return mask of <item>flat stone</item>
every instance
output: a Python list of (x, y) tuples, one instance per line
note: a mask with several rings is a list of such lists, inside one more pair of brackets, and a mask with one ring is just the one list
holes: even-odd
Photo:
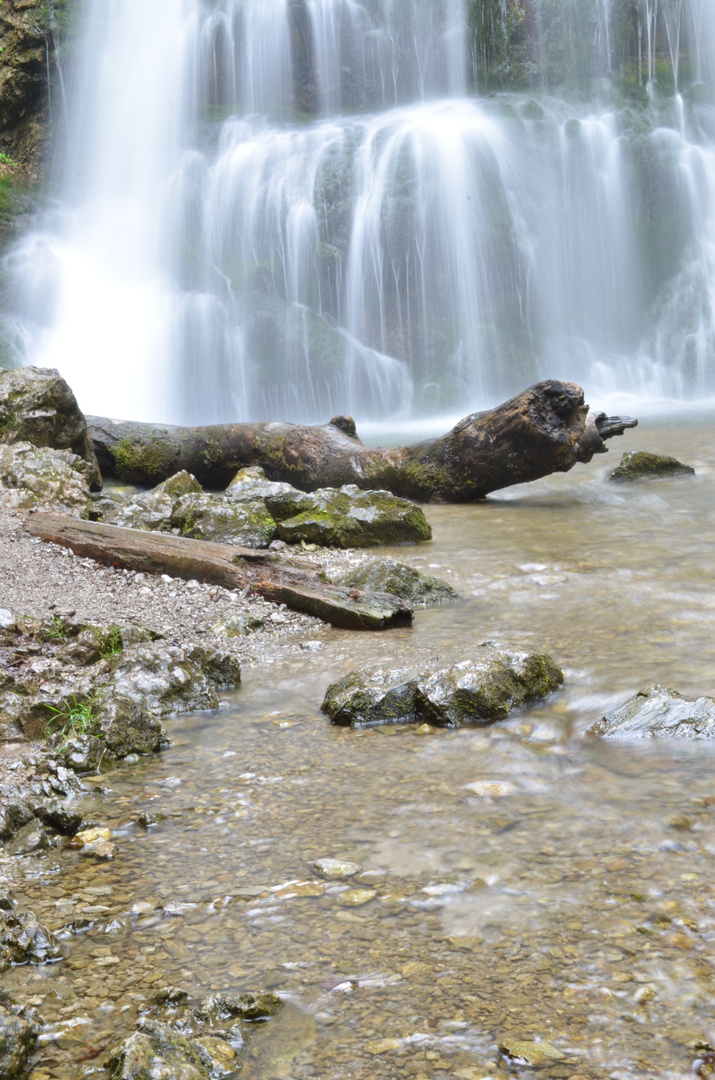
[(324, 877), (328, 879), (341, 879), (351, 877), (361, 872), (362, 868), (360, 864), (326, 857), (316, 860), (313, 864), (314, 868)]
[(373, 889), (359, 888), (354, 889), (349, 889), (342, 893), (337, 898), (338, 904), (343, 907), (358, 907), (368, 903), (376, 897), (377, 891)]
[(453, 601), (459, 599), (458, 593), (445, 582), (435, 577), (424, 575), (412, 567), (392, 560), (381, 560), (352, 568), (332, 580), (335, 584), (372, 592), (389, 593), (404, 600), (412, 606), (421, 604), (429, 605), (445, 601)]
[(715, 697), (686, 698), (670, 687), (656, 684), (646, 687), (622, 705), (606, 714), (589, 729), (588, 734), (620, 739), (669, 738), (694, 739), (715, 739)]
[(695, 469), (673, 457), (645, 451), (631, 451), (623, 454), (620, 463), (610, 476), (611, 480), (618, 481), (657, 478), (681, 475), (695, 475)]
[(535, 1066), (546, 1065), (555, 1061), (563, 1060), (565, 1055), (557, 1049), (546, 1042), (540, 1042), (528, 1040), (508, 1039), (499, 1043), (499, 1051), (510, 1062)]
[(325, 883), (316, 881), (297, 881), (293, 882), (288, 882), (271, 888), (270, 890), (278, 899), (286, 899), (321, 896), (325, 890)]
[(321, 707), (335, 724), (357, 728), (398, 723), (417, 723), (443, 727), (459, 727), (465, 724), (487, 724), (502, 719), (514, 708), (547, 695), (563, 682), (563, 673), (548, 655), (527, 651), (517, 646), (487, 642), (475, 648), (469, 658), (442, 667), (438, 658), (419, 667), (389, 668), (384, 667), (354, 671), (328, 687)]

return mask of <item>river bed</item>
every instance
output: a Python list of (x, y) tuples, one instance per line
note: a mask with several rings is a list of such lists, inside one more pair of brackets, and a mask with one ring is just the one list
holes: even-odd
[[(664, 682), (687, 694), (715, 694), (712, 536), (715, 529), (715, 449), (709, 417), (649, 420), (589, 466), (490, 498), (484, 505), (427, 507), (434, 542), (388, 552), (454, 584), (464, 601), (419, 612), (413, 628), (378, 635), (329, 630), (300, 657), (247, 669), (241, 690), (226, 696), (219, 711), (171, 720), (172, 749), (91, 779), (85, 815), (115, 830), (117, 858), (102, 864), (60, 849), (14, 861), (15, 896), (53, 929), (66, 928), (66, 959), (49, 967), (12, 969), (2, 980), (20, 1001), (37, 1003), (48, 1026), (33, 1080), (74, 1080), (85, 1075), (99, 1049), (128, 1034), (152, 994), (167, 984), (200, 993), (271, 988), (291, 1003), (253, 1042), (242, 1077), (330, 1080), (390, 1080), (397, 1077), (473, 1080), (519, 1075), (578, 1080), (684, 1080), (715, 1035), (715, 746), (703, 743), (622, 743), (584, 738), (588, 724), (650, 682)], [(563, 690), (544, 703), (488, 730), (426, 731), (409, 727), (353, 732), (332, 727), (318, 709), (328, 683), (352, 667), (415, 655), (453, 655), (489, 638), (534, 645), (551, 653), (567, 674)], [(636, 448), (672, 453), (696, 467), (697, 476), (631, 485), (606, 481), (622, 450)], [(554, 1053), (537, 1069), (507, 1065), (497, 1046), (515, 1039), (545, 1041)], [(362, 878), (321, 885), (312, 862), (325, 855), (361, 863)], [(368, 903), (352, 908), (340, 898), (353, 887), (375, 891)], [(140, 812), (165, 816), (149, 829), (135, 824)]]

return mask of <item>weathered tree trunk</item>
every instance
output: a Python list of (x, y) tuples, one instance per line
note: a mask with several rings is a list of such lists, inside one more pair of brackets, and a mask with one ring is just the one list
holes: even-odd
[(354, 630), (376, 630), (411, 625), (413, 612), (405, 602), (387, 593), (370, 593), (330, 584), (320, 579), (321, 567), (281, 554), (182, 538), (166, 534), (113, 527), (62, 516), (38, 513), (28, 515), (26, 527), (31, 534), (71, 549), (77, 554), (115, 567), (213, 583), (231, 589), (248, 587), (266, 599), (315, 616), (337, 627)]
[(184, 428), (116, 421), (94, 417), (86, 417), (103, 473), (152, 486), (183, 468), (192, 473), (207, 487), (225, 488), (240, 467), (261, 465), (270, 479), (289, 482), (304, 491), (353, 483), (364, 489), (382, 488), (419, 501), (439, 500), (464, 502), (482, 498), (492, 491), (570, 469), (578, 462), (589, 462), (594, 454), (606, 452), (605, 440), (637, 424), (636, 420), (589, 413), (581, 387), (552, 380), (536, 384), (493, 410), (469, 415), (444, 436), (408, 447), (374, 449), (365, 447), (357, 436), (351, 417), (336, 417), (324, 426), (311, 426), (274, 422)]

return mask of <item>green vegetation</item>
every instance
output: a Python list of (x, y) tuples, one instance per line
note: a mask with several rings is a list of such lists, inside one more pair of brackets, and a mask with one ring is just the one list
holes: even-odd
[(116, 626), (111, 628), (108, 634), (103, 638), (100, 648), (100, 656), (103, 659), (118, 655), (122, 652), (123, 648), (121, 627)]
[(60, 617), (54, 616), (49, 625), (44, 631), (44, 635), (46, 640), (58, 643), (63, 643), (67, 641), (67, 631), (64, 623)]
[(103, 688), (83, 700), (73, 695), (63, 701), (58, 708), (49, 707), (53, 715), (46, 727), (47, 738), (59, 736), (64, 740), (63, 746), (72, 738), (87, 736), (91, 734), (96, 736)]

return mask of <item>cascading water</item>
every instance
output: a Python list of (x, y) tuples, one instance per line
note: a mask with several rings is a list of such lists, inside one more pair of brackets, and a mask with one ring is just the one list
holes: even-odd
[(579, 381), (593, 393), (632, 391), (640, 396), (699, 398), (715, 393), (715, 7), (710, 0), (639, 0), (636, 11), (617, 0), (325, 0), (85, 0), (83, 61), (77, 80), (61, 204), (9, 256), (14, 298), (4, 324), (19, 362), (60, 367), (87, 411), (142, 419), (206, 422), (251, 418), (318, 420), (345, 411), (376, 419), (480, 408), (546, 375)]

